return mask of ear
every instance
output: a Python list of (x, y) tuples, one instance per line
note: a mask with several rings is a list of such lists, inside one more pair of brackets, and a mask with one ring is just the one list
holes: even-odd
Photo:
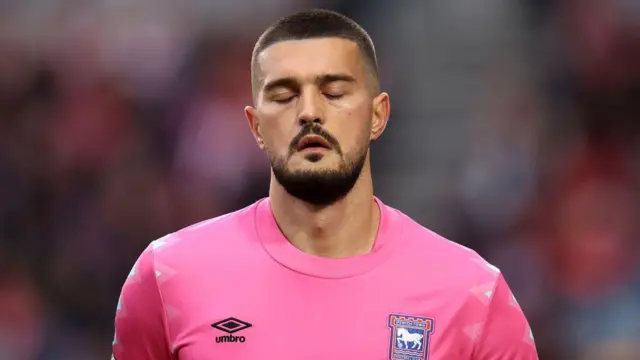
[(253, 136), (258, 146), (262, 150), (264, 150), (264, 139), (263, 139), (260, 127), (260, 121), (258, 116), (257, 116), (255, 108), (250, 106), (246, 106), (244, 110), (247, 119)]
[(390, 113), (390, 105), (389, 98), (388, 94), (383, 92), (374, 98), (372, 103), (373, 109), (372, 124), (371, 131), (370, 140), (375, 140), (381, 136), (388, 122), (389, 117)]

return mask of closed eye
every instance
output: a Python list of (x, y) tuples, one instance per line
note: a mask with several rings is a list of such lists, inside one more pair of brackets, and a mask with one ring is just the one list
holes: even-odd
[(344, 96), (343, 94), (339, 94), (335, 95), (336, 94), (331, 94), (325, 93), (324, 95), (327, 99), (332, 100), (337, 100), (343, 97)]
[(294, 97), (292, 95), (291, 97), (283, 98), (273, 99), (273, 101), (279, 104), (286, 104), (292, 101)]

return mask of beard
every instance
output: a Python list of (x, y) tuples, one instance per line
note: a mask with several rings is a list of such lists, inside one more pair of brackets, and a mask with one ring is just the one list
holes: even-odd
[[(292, 141), (288, 156), (269, 156), (272, 170), (276, 181), (292, 196), (315, 206), (326, 206), (331, 205), (342, 199), (352, 190), (360, 175), (365, 163), (368, 147), (366, 146), (343, 155), (335, 138), (321, 129), (308, 127), (303, 129), (299, 135)], [(287, 159), (295, 153), (295, 148), (301, 138), (309, 134), (315, 134), (323, 137), (343, 159), (337, 169), (301, 170), (292, 170), (287, 167)], [(310, 153), (306, 160), (313, 162), (320, 161), (322, 156)]]

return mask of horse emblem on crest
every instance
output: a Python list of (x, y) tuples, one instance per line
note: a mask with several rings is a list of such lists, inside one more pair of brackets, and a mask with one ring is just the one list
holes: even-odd
[(390, 360), (428, 360), (429, 344), (430, 336), (434, 330), (434, 319), (430, 318), (392, 314), (389, 317), (389, 327), (391, 331), (390, 338)]

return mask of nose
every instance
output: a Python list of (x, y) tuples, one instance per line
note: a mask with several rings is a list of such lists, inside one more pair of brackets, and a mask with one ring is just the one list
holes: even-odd
[(300, 108), (299, 107), (298, 117), (300, 126), (311, 124), (316, 124), (323, 125), (325, 122), (322, 100), (315, 94), (308, 92), (308, 93), (301, 95), (298, 103)]

